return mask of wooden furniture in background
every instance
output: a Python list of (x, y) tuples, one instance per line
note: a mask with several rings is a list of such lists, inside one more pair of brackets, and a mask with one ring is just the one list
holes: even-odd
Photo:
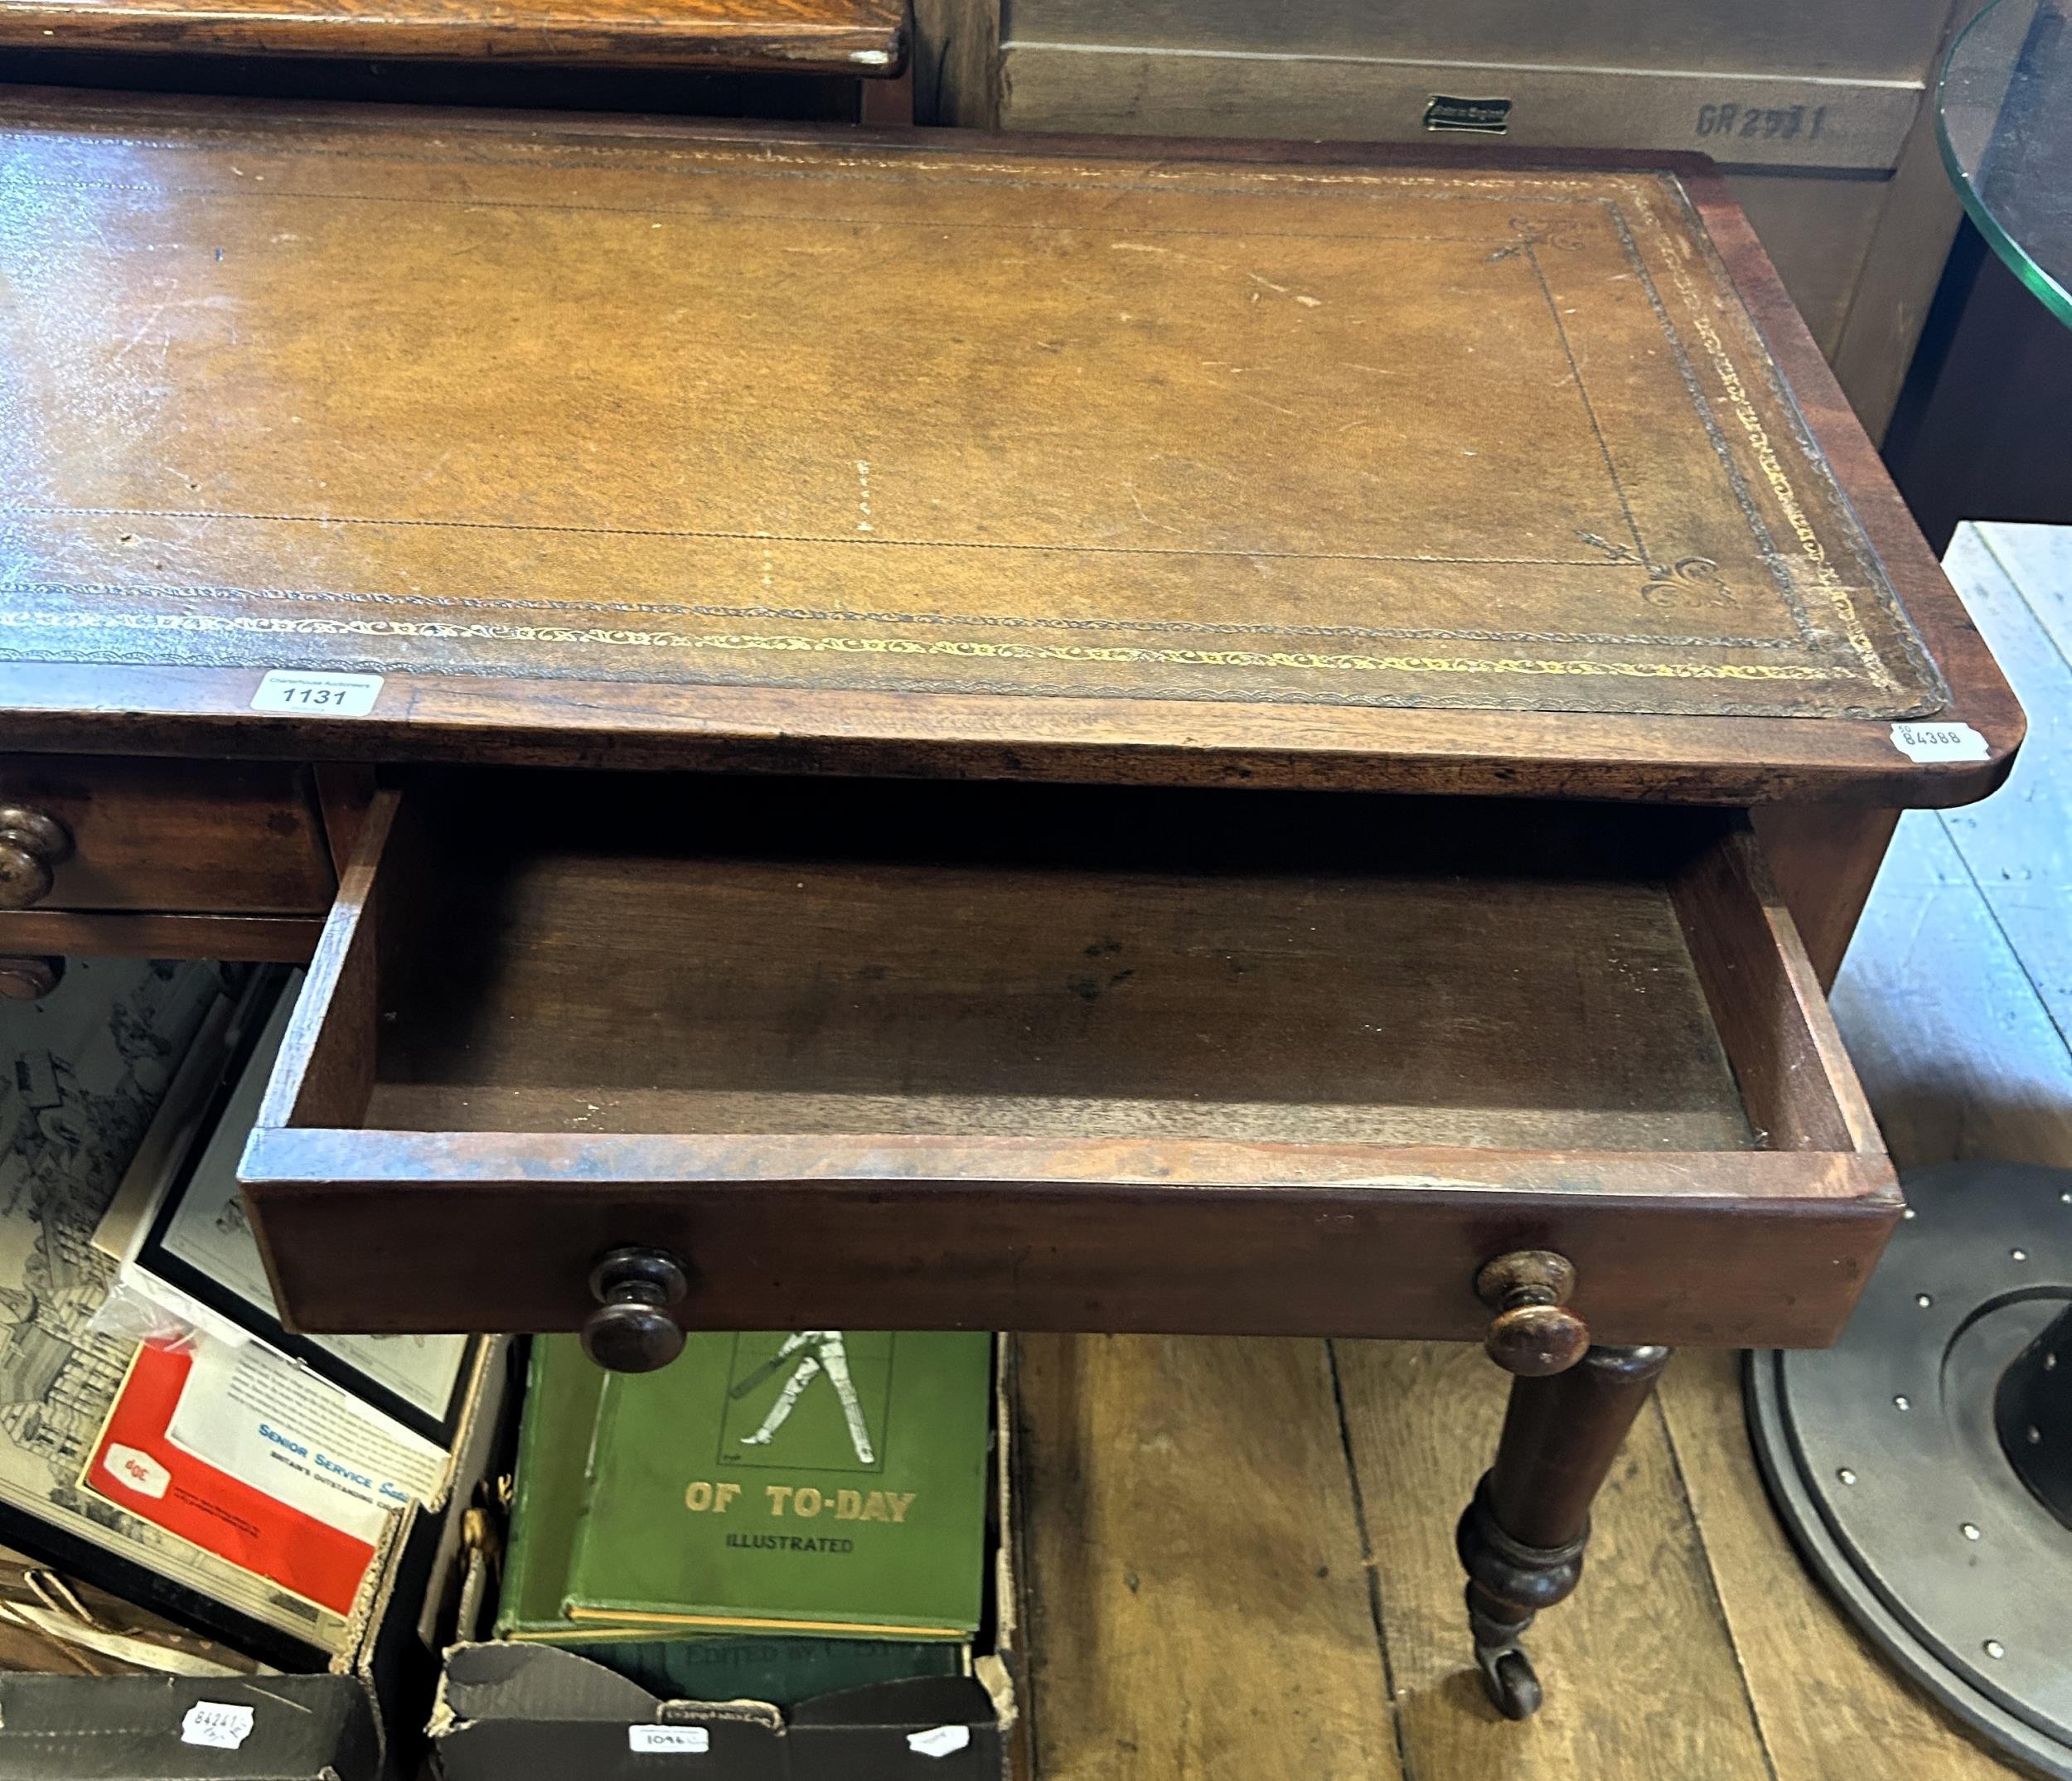
[(196, 52), (272, 56), (579, 63), (884, 77), (899, 73), (906, 57), (905, 8), (898, 0), (530, 0), (520, 5), (462, 0), (0, 0), (0, 48), (167, 54)]
[[(17, 225), (1, 236), (0, 362), (27, 367), (1, 438), (17, 571), (0, 636), (0, 708), (19, 752), (317, 762), (341, 882), (244, 1171), (284, 1312), (315, 1329), (574, 1328), (591, 1318), (622, 1363), (663, 1359), (671, 1328), (807, 1324), (1484, 1336), (1484, 1270), (1523, 1251), (1558, 1255), (1589, 1372), (1529, 1378), (1468, 1550), (1484, 1672), (1507, 1711), (1532, 1706), (1518, 1629), (1575, 1582), (1581, 1514), (1644, 1383), (1606, 1344), (1820, 1343), (1837, 1328), (1900, 1206), (1807, 956), (1745, 807), (1963, 803), (2005, 774), (2022, 720), (1731, 198), (1697, 160), (1050, 141), (17, 95), (0, 102)], [(1922, 762), (1898, 725), (1927, 719), (1968, 744)], [(1579, 1345), (1494, 1343), (1530, 1376)], [(330, 675), (321, 704), (268, 678)]]
[(1814, 7), (1770, 0), (1728, 8), (1615, 0), (1556, 12), (1525, 0), (1378, 7), (1335, 0), (918, 0), (914, 12), (919, 121), (1025, 130), (1445, 143), (1460, 156), (1547, 146), (1702, 151), (1716, 157), (1872, 438), (1884, 435), (1960, 215), (1938, 152), (1929, 93), (1944, 48), (1982, 0), (1834, 0)]

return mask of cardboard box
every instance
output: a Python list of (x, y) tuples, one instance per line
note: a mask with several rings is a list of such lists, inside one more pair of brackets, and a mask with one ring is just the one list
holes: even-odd
[(448, 1651), (431, 1727), (434, 1766), (445, 1781), (646, 1781), (661, 1754), (698, 1755), (700, 1781), (877, 1781), (877, 1778), (928, 1778), (928, 1781), (1009, 1781), (1028, 1774), (1024, 1721), (1017, 1706), (1016, 1634), (1018, 1609), (1008, 1400), (1013, 1344), (1004, 1338), (997, 1348), (986, 1611), (967, 1676), (905, 1680), (827, 1695), (786, 1710), (763, 1703), (668, 1701), (573, 1651), (546, 1645), (468, 1641)]
[(224, 1677), (0, 1676), (0, 1781), (406, 1781), (418, 1774), (438, 1673), (438, 1654), (454, 1623), (465, 1570), (464, 1520), (478, 1485), (507, 1460), (516, 1392), (510, 1389), (511, 1346), (491, 1343), (481, 1349), (465, 1399), (453, 1464), (438, 1498), (392, 1517), (350, 1621), (348, 1641), (325, 1673)]
[(34, 1005), (0, 1004), (0, 1178), (8, 1201), (4, 1289), (33, 1314), (14, 1325), (0, 1368), (13, 1414), (0, 1449), (0, 1532), (25, 1557), (196, 1631), (284, 1673), (230, 1677), (0, 1673), (0, 1778), (152, 1778), (227, 1781), (389, 1781), (416, 1774), (442, 1651), (457, 1620), (466, 1511), (483, 1479), (507, 1464), (510, 1344), (477, 1345), (453, 1396), (441, 1467), (427, 1498), (375, 1523), (372, 1557), (343, 1612), (287, 1613), (287, 1591), (85, 1490), (77, 1482), (100, 1440), (140, 1332), (105, 1328), (128, 1240), (106, 1249), (104, 1232), (125, 1228), (141, 1241), (164, 1179), (221, 1120), (240, 1011), (258, 987), (244, 970), (201, 963), (75, 960), (59, 991)]
[(1009, 1774), (1006, 1752), (1012, 1723), (1000, 1702), (975, 1677), (919, 1678), (824, 1696), (787, 1711), (754, 1703), (669, 1702), (574, 1653), (548, 1646), (478, 1643), (450, 1652), (433, 1736), (438, 1773), (448, 1781), (620, 1781), (653, 1776), (657, 1754), (699, 1755), (698, 1774), (714, 1781), (872, 1781), (926, 1775), (937, 1781), (999, 1781)]
[(369, 1692), (355, 1677), (327, 1674), (227, 1679), (162, 1677), (9, 1676), (4, 1686), (5, 1727), (0, 1733), (0, 1777), (7, 1781), (376, 1781), (381, 1772), (379, 1735)]

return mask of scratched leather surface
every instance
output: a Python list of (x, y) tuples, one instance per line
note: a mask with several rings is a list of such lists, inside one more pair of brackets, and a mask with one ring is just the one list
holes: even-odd
[(1942, 690), (1673, 180), (1664, 177), (1253, 166), (730, 142), (727, 138), (259, 116), (214, 126), (150, 107), (77, 123), (21, 97), (0, 102), (0, 647), (14, 658), (419, 670), (530, 677), (1686, 714), (1908, 715), (1939, 708)]

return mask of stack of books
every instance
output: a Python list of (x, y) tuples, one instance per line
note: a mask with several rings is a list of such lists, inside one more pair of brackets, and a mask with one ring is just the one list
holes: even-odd
[(694, 1333), (675, 1363), (651, 1375), (606, 1374), (589, 1362), (574, 1338), (540, 1338), (534, 1345), (497, 1628), (500, 1638), (547, 1642), (580, 1652), (659, 1693), (700, 1701), (754, 1699), (787, 1707), (829, 1692), (909, 1677), (962, 1674), (983, 1609), (993, 1367), (990, 1336), (959, 1333), (801, 1331)]

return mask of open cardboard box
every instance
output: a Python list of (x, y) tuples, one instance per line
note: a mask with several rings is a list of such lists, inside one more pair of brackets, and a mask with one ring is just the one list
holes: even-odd
[(466, 1566), (463, 1520), (477, 1486), (506, 1457), (516, 1403), (510, 1343), (491, 1342), (479, 1348), (462, 1411), (457, 1441), (437, 1501), (414, 1505), (390, 1517), (351, 1618), (347, 1642), (324, 1672), (215, 1678), (12, 1675), (0, 1677), (0, 1781), (405, 1781), (417, 1774), (438, 1672), (438, 1653), (453, 1623)]
[[(56, 1442), (82, 1416), (82, 1440), (107, 1406), (91, 1395), (76, 1404), (50, 1390), (16, 1406), (51, 1421), (51, 1441), (17, 1445), (0, 1498), (0, 1540), (29, 1559), (194, 1630), (284, 1672), (221, 1677), (0, 1672), (0, 1779), (45, 1781), (399, 1781), (417, 1775), (443, 1648), (451, 1638), (463, 1570), (463, 1518), (481, 1481), (504, 1469), (515, 1406), (509, 1342), (478, 1343), (456, 1396), (445, 1459), (428, 1501), (386, 1517), (348, 1615), (311, 1623), (322, 1634), (304, 1639), (211, 1590), (206, 1566), (185, 1572), (152, 1566), (152, 1547), (98, 1526), (85, 1493), (40, 1488), (80, 1461)], [(137, 960), (74, 959), (61, 988), (31, 1008), (10, 1003), (0, 1024), (0, 1058), (14, 1054), (0, 1113), (78, 1134), (29, 1159), (39, 1192), (22, 1194), (8, 1222), (0, 1286), (27, 1290), (40, 1257), (65, 1286), (56, 1314), (38, 1319), (35, 1354), (83, 1356), (92, 1366), (116, 1365), (121, 1330), (97, 1331), (88, 1319), (109, 1308), (75, 1246), (86, 1240), (119, 1263), (144, 1232), (170, 1175), (208, 1140), (235, 1077), (246, 1011), (262, 1009), (257, 982), (201, 961), (162, 966)]]
[(542, 1644), (466, 1641), (449, 1650), (431, 1725), (434, 1764), (445, 1781), (648, 1781), (666, 1756), (695, 1757), (701, 1781), (875, 1781), (927, 1777), (928, 1781), (1011, 1781), (1029, 1773), (1016, 1693), (1017, 1570), (1009, 1447), (1012, 1339), (997, 1343), (987, 1607), (966, 1676), (907, 1680), (827, 1695), (785, 1710), (762, 1702), (666, 1700), (574, 1652)]

